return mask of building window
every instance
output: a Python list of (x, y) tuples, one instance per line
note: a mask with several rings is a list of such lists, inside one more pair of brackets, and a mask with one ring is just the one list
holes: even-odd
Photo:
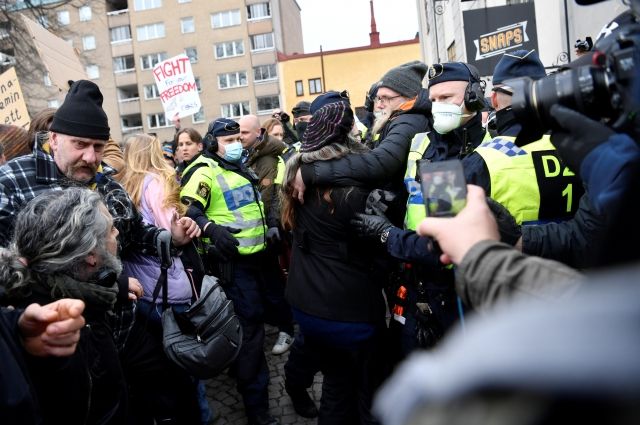
[(49, 108), (57, 108), (61, 105), (60, 104), (59, 100), (55, 99), (51, 99), (53, 100), (48, 100), (48, 102), (47, 103)]
[(262, 19), (271, 17), (270, 10), (270, 6), (268, 2), (263, 2), (265, 3), (260, 3), (254, 4), (247, 6), (247, 12), (248, 20)]
[(139, 26), (136, 28), (137, 32), (137, 40), (142, 41), (154, 39), (161, 38), (165, 37), (165, 28), (163, 23), (155, 23), (153, 24)]
[(229, 11), (219, 12), (211, 15), (211, 24), (212, 28), (221, 28), (240, 24), (240, 10), (231, 10)]
[(280, 108), (279, 97), (276, 95), (272, 96), (257, 97), (257, 106), (258, 114), (262, 114), (271, 113), (275, 109)]
[(198, 60), (198, 55), (197, 48), (195, 47), (189, 47), (185, 48), (185, 53), (188, 57), (191, 63), (196, 63)]
[(52, 85), (52, 84), (49, 73), (46, 73), (44, 76), (44, 85), (47, 87), (51, 87)]
[(277, 79), (277, 69), (275, 64), (271, 64), (269, 65), (263, 65), (257, 66), (253, 68), (254, 72), (254, 82), (271, 81)]
[(193, 124), (205, 122), (205, 116), (203, 107), (201, 107), (198, 112), (193, 115), (192, 118), (192, 122)]
[(246, 71), (240, 71), (238, 72), (234, 72), (222, 74), (218, 74), (218, 85), (219, 89), (225, 89), (238, 87), (247, 86), (247, 75)]
[(302, 96), (304, 95), (304, 91), (303, 82), (302, 80), (299, 80), (295, 81), (296, 96)]
[(89, 65), (84, 68), (89, 79), (96, 79), (100, 77), (99, 68), (97, 65)]
[(193, 0), (178, 0), (178, 3), (189, 3)]
[(156, 84), (150, 84), (144, 86), (144, 94), (145, 100), (149, 100), (159, 98), (159, 92), (157, 88)]
[(242, 41), (233, 41), (229, 42), (221, 43), (215, 45), (215, 56), (217, 59), (230, 57), (239, 56), (244, 54), (244, 47)]
[(162, 7), (162, 0), (135, 0), (134, 5), (134, 10), (138, 11), (142, 10), (158, 8)]
[(322, 93), (322, 83), (320, 78), (315, 78), (313, 79), (309, 79), (309, 94), (315, 94)]
[(196, 32), (195, 31), (195, 26), (193, 17), (189, 17), (185, 18), (181, 18), (181, 31), (183, 34)]
[(250, 36), (251, 44), (251, 51), (270, 49), (274, 47), (273, 33), (266, 33), (264, 34), (259, 34)]
[(70, 21), (70, 15), (69, 11), (65, 10), (57, 12), (57, 20), (59, 25), (64, 26), (69, 25)]
[(125, 56), (114, 57), (113, 61), (114, 71), (120, 73), (129, 72), (135, 70), (135, 64), (133, 55), (127, 55)]
[(131, 41), (132, 37), (131, 36), (131, 30), (129, 24), (124, 26), (120, 26), (116, 27), (110, 29), (110, 35), (111, 43), (114, 43), (127, 41)]
[(83, 36), (82, 39), (83, 50), (87, 51), (96, 49), (96, 41), (95, 36), (91, 35), (87, 36)]
[(146, 70), (151, 69), (159, 63), (167, 59), (167, 52), (162, 52), (160, 53), (156, 53), (140, 56), (141, 70)]
[(8, 21), (3, 21), (5, 22), (0, 22), (0, 39), (8, 38), (10, 35), (11, 23)]
[(164, 113), (158, 113), (154, 114), (151, 114), (147, 115), (147, 119), (148, 127), (150, 128), (154, 128), (167, 127), (168, 125)]
[(79, 21), (84, 22), (91, 20), (92, 16), (92, 11), (90, 6), (83, 6), (78, 9), (79, 17)]
[(453, 62), (456, 61), (456, 48), (455, 41), (453, 41), (449, 46), (447, 49), (447, 54), (448, 60), (449, 62)]
[(221, 104), (221, 113), (223, 117), (230, 118), (240, 117), (251, 113), (248, 100), (244, 102), (239, 102), (227, 104)]

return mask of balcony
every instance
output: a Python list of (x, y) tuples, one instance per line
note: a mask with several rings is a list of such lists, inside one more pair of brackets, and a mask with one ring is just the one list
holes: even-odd
[(137, 84), (137, 79), (135, 69), (127, 71), (120, 71), (114, 72), (115, 82), (117, 87), (125, 86), (129, 86)]
[(120, 114), (123, 115), (138, 115), (141, 113), (140, 100), (139, 98), (131, 98), (127, 99), (118, 101)]
[(108, 24), (109, 28), (112, 28), (120, 26), (129, 25), (130, 23), (130, 17), (128, 9), (123, 9), (114, 11), (107, 13), (108, 20)]

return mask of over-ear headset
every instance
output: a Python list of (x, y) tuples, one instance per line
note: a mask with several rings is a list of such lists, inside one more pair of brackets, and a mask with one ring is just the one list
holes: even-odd
[(218, 149), (218, 145), (217, 138), (213, 136), (210, 132), (208, 132), (203, 139), (203, 143), (205, 144), (205, 150), (207, 150), (211, 153), (216, 153)]
[(475, 66), (467, 64), (462, 62), (468, 70), (471, 76), (470, 76), (468, 84), (465, 90), (464, 99), (465, 108), (471, 112), (478, 112), (486, 108), (486, 104), (484, 98), (486, 83), (480, 79), (479, 73)]

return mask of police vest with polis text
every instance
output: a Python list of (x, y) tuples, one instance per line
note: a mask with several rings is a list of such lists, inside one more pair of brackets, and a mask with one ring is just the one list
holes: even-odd
[[(201, 156), (184, 170), (186, 174), (191, 167), (199, 167), (184, 185), (181, 191), (181, 197), (187, 197), (197, 200), (205, 207), (205, 216), (217, 224), (242, 230), (233, 236), (239, 241), (238, 251), (242, 255), (248, 255), (263, 251), (266, 247), (266, 228), (264, 214), (264, 207), (256, 187), (247, 177), (233, 170), (227, 169), (212, 159)], [(206, 244), (211, 243), (207, 237), (201, 240)], [(196, 165), (205, 162), (207, 166)]]

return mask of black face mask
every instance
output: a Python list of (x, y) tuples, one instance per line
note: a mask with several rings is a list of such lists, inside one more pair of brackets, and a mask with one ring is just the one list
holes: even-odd
[(307, 127), (308, 123), (309, 122), (301, 121), (294, 125), (294, 127), (300, 139), (302, 138), (305, 131)]
[(505, 108), (495, 112), (495, 121), (497, 130), (499, 134), (504, 134), (505, 130), (517, 123), (517, 120), (511, 106)]

